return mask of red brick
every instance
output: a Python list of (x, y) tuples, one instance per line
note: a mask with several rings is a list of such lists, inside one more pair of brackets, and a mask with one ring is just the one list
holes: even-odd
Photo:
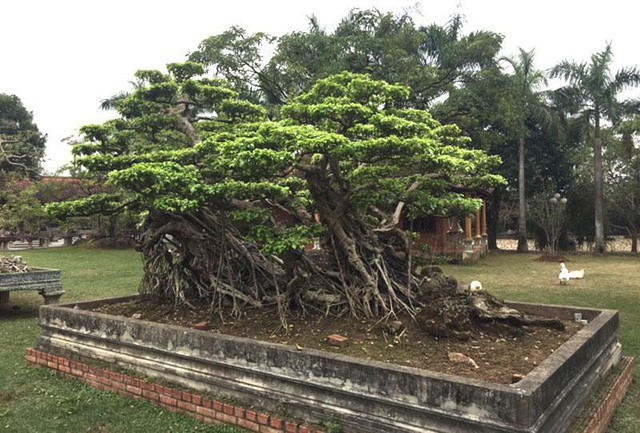
[(299, 433), (312, 433), (312, 430), (309, 428), (305, 426), (299, 426)]
[(243, 408), (239, 407), (235, 407), (234, 414), (237, 417), (241, 418), (245, 418), (246, 410)]
[(58, 364), (55, 362), (51, 361), (47, 361), (47, 365), (49, 368), (56, 369), (56, 368)]
[(26, 358), (27, 362), (32, 363), (36, 363), (37, 357), (33, 355), (27, 355)]
[(290, 433), (298, 433), (298, 425), (294, 423), (288, 422), (286, 422), (285, 425), (285, 432)]
[(271, 427), (265, 425), (261, 425), (260, 428), (259, 432), (262, 433), (282, 433), (282, 430)]
[(200, 406), (199, 406), (197, 407), (196, 408), (196, 413), (200, 414), (206, 417), (213, 418), (215, 418), (216, 414), (216, 412), (212, 409)]
[(71, 373), (71, 369), (67, 366), (61, 365), (63, 366), (60, 366), (59, 370), (64, 373), (69, 374)]
[(216, 400), (216, 401), (213, 402), (213, 409), (219, 412), (222, 412), (224, 404), (221, 402)]
[(150, 391), (145, 389), (144, 391), (143, 389), (142, 395), (148, 399), (156, 401), (159, 400), (159, 394), (153, 391)]
[(332, 334), (327, 337), (326, 340), (328, 344), (334, 346), (339, 347), (343, 347), (347, 345), (349, 340), (347, 337), (337, 334)]
[(85, 373), (83, 371), (79, 369), (71, 368), (71, 374), (78, 377), (82, 378), (83, 377)]
[(111, 385), (113, 389), (119, 390), (123, 390), (127, 387), (126, 386), (124, 383), (116, 381), (112, 381), (112, 383)]
[(251, 421), (257, 421), (257, 413), (254, 411), (250, 410), (246, 410), (245, 418)]
[(96, 381), (94, 380), (90, 380), (88, 379), (84, 382), (91, 386), (95, 388), (99, 388), (100, 384)]
[[(172, 412), (178, 412), (179, 410), (178, 408), (173, 405), (171, 405), (160, 403), (161, 406), (168, 410)], [(166, 397), (172, 399), (174, 399), (171, 397)]]
[(192, 403), (185, 401), (180, 400), (180, 401), (177, 402), (177, 406), (180, 408), (190, 412), (196, 412), (196, 410), (197, 406)]
[(160, 394), (164, 394), (164, 387), (156, 384), (155, 388), (155, 392), (159, 393)]
[(270, 415), (261, 413), (262, 414), (258, 414), (258, 421), (260, 424), (267, 425), (269, 424), (269, 416)]
[(108, 378), (103, 376), (99, 376), (97, 380), (98, 380), (98, 382), (106, 386), (108, 386), (110, 387), (112, 383), (112, 380)]
[(234, 415), (235, 408), (233, 405), (225, 404), (223, 406), (223, 412), (228, 415)]
[(214, 418), (208, 417), (204, 416), (206, 417), (203, 417), (203, 422), (207, 424), (221, 424), (219, 423), (221, 422)]
[(216, 419), (217, 419), (226, 423), (233, 424), (235, 425), (237, 423), (237, 419), (235, 416), (226, 414), (222, 412), (216, 412)]
[(206, 407), (207, 408), (212, 408), (213, 406), (213, 400), (207, 397), (203, 397), (202, 402), (202, 406)]
[(135, 395), (140, 395), (142, 394), (142, 390), (140, 387), (132, 385), (126, 385), (126, 390), (131, 393)]
[(283, 420), (279, 418), (277, 418), (271, 417), (270, 421), (270, 425), (275, 428), (282, 430), (283, 426)]
[(255, 432), (259, 432), (260, 430), (260, 425), (256, 422), (245, 419), (238, 419), (237, 424), (239, 426), (244, 428)]
[(193, 395), (192, 400), (193, 403), (197, 405), (202, 405), (202, 396), (200, 395)]
[(168, 406), (176, 406), (177, 402), (177, 401), (175, 398), (164, 395), (161, 395), (160, 398), (160, 402)]
[(201, 321), (194, 325), (193, 328), (199, 330), (206, 330), (209, 323), (208, 321)]
[(63, 365), (68, 367), (70, 363), (69, 359), (63, 358), (62, 357), (61, 362)]

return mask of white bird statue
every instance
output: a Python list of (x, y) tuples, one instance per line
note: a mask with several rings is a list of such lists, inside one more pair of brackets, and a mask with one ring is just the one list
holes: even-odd
[(570, 277), (569, 272), (564, 263), (561, 263), (560, 266), (561, 266), (561, 270), (559, 274), (559, 283), (562, 285), (566, 285), (569, 283)]
[(580, 270), (574, 271), (569, 271), (569, 278), (572, 279), (580, 279), (584, 278), (585, 272), (584, 268)]
[(471, 293), (475, 293), (482, 290), (483, 289), (482, 285), (480, 281), (474, 280), (469, 285), (469, 290)]

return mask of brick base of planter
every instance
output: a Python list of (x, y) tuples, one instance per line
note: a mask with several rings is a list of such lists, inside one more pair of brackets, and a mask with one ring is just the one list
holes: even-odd
[[(315, 429), (268, 414), (242, 407), (218, 401), (207, 396), (152, 383), (142, 379), (81, 363), (34, 349), (29, 347), (25, 359), (32, 364), (53, 369), (64, 375), (74, 377), (97, 389), (114, 392), (124, 397), (149, 401), (168, 410), (193, 417), (204, 423), (217, 424), (224, 423), (238, 426), (255, 432), (266, 433), (326, 433), (321, 430)], [(635, 362), (632, 357), (623, 357), (621, 364), (621, 372), (590, 414), (583, 433), (604, 433), (611, 421), (616, 409), (623, 399), (634, 377)]]
[(204, 423), (215, 424), (225, 423), (238, 426), (254, 432), (267, 433), (325, 433), (324, 431), (282, 419), (282, 418), (250, 409), (218, 401), (207, 396), (152, 383), (142, 379), (81, 363), (34, 349), (29, 347), (25, 359), (32, 364), (53, 369), (64, 375), (74, 377), (97, 389), (114, 392), (124, 397), (142, 400), (147, 400), (170, 411), (193, 417)]
[(622, 370), (604, 395), (598, 403), (595, 410), (589, 416), (590, 420), (582, 433), (605, 433), (614, 415), (615, 411), (622, 401), (629, 387), (634, 379), (634, 373), (635, 365), (634, 358), (630, 357), (623, 357), (620, 364)]

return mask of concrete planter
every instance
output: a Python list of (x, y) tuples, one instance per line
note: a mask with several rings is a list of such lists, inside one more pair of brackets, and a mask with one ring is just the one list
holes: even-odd
[(567, 430), (593, 387), (620, 359), (618, 314), (614, 311), (527, 304), (511, 304), (526, 312), (571, 319), (579, 312), (589, 323), (517, 384), (510, 386), (359, 359), (315, 350), (298, 350), (287, 346), (91, 312), (83, 309), (114, 300), (71, 305), (41, 307), (40, 320), (43, 331), (37, 349), (57, 356), (90, 358), (117, 364), (152, 377), (159, 377), (200, 392), (236, 399), (273, 411), (284, 408), (290, 417), (297, 417), (313, 422), (332, 420), (342, 426), (345, 432), (415, 432), (432, 433), (563, 432)]
[(40, 268), (31, 268), (30, 272), (0, 274), (0, 309), (4, 309), (8, 308), (10, 291), (38, 291), (44, 298), (46, 304), (54, 304), (58, 302), (60, 297), (65, 293), (62, 286), (60, 270)]

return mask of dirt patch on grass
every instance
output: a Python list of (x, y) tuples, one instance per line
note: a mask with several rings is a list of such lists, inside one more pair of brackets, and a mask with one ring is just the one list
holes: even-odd
[[(404, 331), (395, 334), (389, 327), (382, 323), (345, 317), (326, 317), (322, 315), (302, 315), (288, 319), (287, 329), (283, 328), (276, 312), (255, 309), (246, 311), (243, 317), (237, 320), (222, 320), (218, 314), (213, 314), (206, 308), (174, 307), (148, 299), (140, 299), (135, 301), (106, 305), (93, 310), (98, 312), (193, 328), (197, 325), (206, 331), (290, 345), (302, 350), (317, 349), (372, 360), (434, 371), (505, 384), (512, 383), (513, 375), (525, 375), (538, 365), (580, 329), (582, 325), (572, 322), (564, 322), (566, 329), (562, 331), (539, 327), (514, 328), (494, 323), (484, 324), (472, 334), (468, 341), (438, 338), (425, 334), (409, 317), (400, 317)], [(465, 363), (452, 362), (449, 358), (451, 352), (461, 353), (473, 359), (478, 367)], [(348, 338), (347, 344), (339, 347), (328, 344), (327, 336), (337, 334)]]
[(555, 255), (545, 254), (535, 259), (536, 261), (543, 262), (562, 263), (571, 261), (569, 259), (562, 255)]
[(0, 391), (0, 403), (1, 403), (5, 404), (10, 402), (15, 399), (17, 395), (15, 391)]

